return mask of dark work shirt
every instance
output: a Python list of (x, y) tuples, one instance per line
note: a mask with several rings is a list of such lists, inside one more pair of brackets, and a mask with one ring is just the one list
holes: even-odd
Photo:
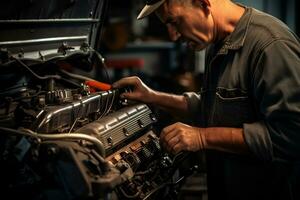
[(246, 143), (253, 154), (249, 156), (232, 154), (215, 151), (206, 151), (208, 178), (208, 199), (225, 199), (232, 200), (239, 199), (243, 200), (248, 199), (300, 199), (299, 193), (300, 189), (300, 96), (300, 46), (299, 39), (287, 26), (277, 19), (271, 16), (252, 8), (246, 8), (245, 12), (232, 33), (222, 41), (209, 47), (207, 51), (203, 88), (199, 93), (185, 93), (189, 107), (200, 127), (232, 127), (243, 128), (243, 132)]

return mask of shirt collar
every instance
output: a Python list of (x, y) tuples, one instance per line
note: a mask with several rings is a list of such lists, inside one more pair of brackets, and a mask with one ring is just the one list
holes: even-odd
[(247, 35), (248, 30), (252, 15), (252, 9), (243, 5), (239, 4), (240, 5), (246, 8), (245, 12), (242, 17), (241, 17), (234, 30), (231, 34), (226, 37), (223, 43), (223, 45), (218, 52), (218, 54), (227, 54), (228, 50), (236, 50), (242, 47), (244, 44), (245, 39)]

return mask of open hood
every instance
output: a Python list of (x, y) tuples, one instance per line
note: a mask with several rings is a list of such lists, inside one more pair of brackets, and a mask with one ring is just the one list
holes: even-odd
[(99, 41), (104, 17), (107, 4), (107, 0), (10, 0), (0, 2), (0, 45), (1, 51), (7, 51), (13, 54), (22, 57), (38, 58), (48, 54), (57, 52), (59, 48), (67, 48), (71, 47), (74, 49), (79, 48), (86, 44), (95, 49), (99, 49)]

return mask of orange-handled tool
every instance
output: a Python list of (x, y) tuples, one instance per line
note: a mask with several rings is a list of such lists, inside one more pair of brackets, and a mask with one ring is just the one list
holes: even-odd
[(89, 81), (85, 81), (85, 84), (94, 89), (99, 90), (106, 91), (111, 89), (113, 87), (109, 84), (97, 81), (91, 80), (87, 80)]

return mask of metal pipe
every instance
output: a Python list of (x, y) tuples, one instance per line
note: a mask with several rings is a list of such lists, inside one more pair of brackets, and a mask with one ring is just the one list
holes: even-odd
[(13, 24), (47, 24), (64, 23), (99, 23), (101, 22), (97, 19), (87, 18), (79, 18), (77, 19), (31, 19), (25, 20), (27, 19), (19, 20), (0, 20), (0, 23), (1, 25), (10, 24), (8, 25)]
[(0, 46), (14, 45), (23, 44), (21, 45), (30, 44), (37, 44), (41, 43), (56, 42), (72, 41), (81, 40), (85, 40), (85, 42), (88, 38), (88, 36), (73, 36), (71, 37), (56, 37), (50, 38), (34, 39), (28, 40), (10, 41), (0, 42)]
[(32, 131), (28, 129), (24, 129), (18, 130), (13, 129), (4, 127), (0, 127), (0, 131), (6, 132), (9, 133), (23, 135), (36, 138), (43, 140), (62, 140), (66, 139), (73, 140), (84, 140), (88, 141), (92, 143), (96, 146), (99, 151), (98, 151), (102, 157), (105, 157), (105, 150), (102, 142), (96, 138), (91, 136), (80, 133), (63, 133), (45, 134), (37, 133)]

